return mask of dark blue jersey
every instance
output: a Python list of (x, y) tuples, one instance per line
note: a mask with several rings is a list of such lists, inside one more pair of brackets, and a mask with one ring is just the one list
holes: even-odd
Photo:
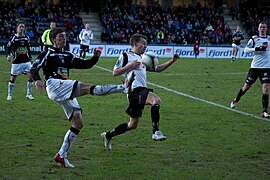
[[(235, 45), (240, 45), (240, 41), (244, 39), (244, 36), (242, 32), (240, 31), (234, 31), (232, 35), (233, 43), (237, 44)], [(236, 36), (238, 39), (235, 39)]]

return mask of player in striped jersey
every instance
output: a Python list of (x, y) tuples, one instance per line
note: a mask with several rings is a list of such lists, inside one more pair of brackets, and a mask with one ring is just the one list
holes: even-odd
[(267, 32), (267, 25), (265, 22), (261, 22), (258, 27), (259, 35), (256, 35), (251, 38), (248, 42), (245, 48), (245, 53), (247, 53), (254, 52), (254, 56), (251, 65), (245, 82), (243, 86), (239, 91), (235, 99), (231, 102), (230, 107), (234, 108), (240, 100), (243, 95), (245, 94), (255, 81), (259, 78), (262, 85), (262, 117), (265, 118), (270, 118), (269, 114), (268, 113), (269, 95), (270, 71), (270, 52), (269, 48), (270, 40), (270, 36), (266, 34)]
[(240, 41), (244, 39), (244, 37), (243, 33), (242, 33), (239, 25), (238, 25), (236, 30), (233, 32), (232, 37), (232, 42), (233, 40), (232, 45), (233, 49), (232, 56), (232, 62), (234, 62), (238, 53), (238, 51), (240, 47)]
[(7, 100), (11, 100), (12, 98), (12, 93), (16, 79), (17, 76), (21, 74), (26, 74), (28, 78), (27, 89), (26, 98), (32, 100), (34, 99), (31, 93), (33, 84), (33, 80), (30, 72), (32, 60), (30, 49), (30, 38), (26, 35), (25, 34), (25, 22), (21, 21), (20, 20), (17, 24), (17, 28), (16, 30), (17, 32), (8, 43), (7, 45), (7, 49), (6, 53), (7, 61), (12, 61), (11, 73), (10, 80), (8, 84), (8, 93)]
[[(113, 76), (118, 76), (124, 74), (130, 85), (130, 92), (128, 95), (129, 105), (125, 111), (129, 116), (129, 122), (125, 122), (119, 125), (115, 128), (113, 130), (102, 133), (101, 136), (104, 141), (104, 146), (109, 150), (113, 149), (111, 144), (112, 138), (128, 131), (136, 129), (138, 125), (142, 115), (143, 111), (145, 105), (151, 105), (152, 136), (152, 139), (161, 141), (166, 139), (167, 137), (163, 135), (159, 128), (160, 112), (159, 114), (160, 104), (160, 97), (154, 93), (153, 93), (152, 89), (147, 88), (147, 78), (146, 67), (141, 63), (142, 57), (147, 47), (146, 39), (147, 38), (140, 34), (133, 34), (130, 39), (130, 43), (132, 48), (132, 52), (126, 53), (126, 63), (124, 54), (120, 55), (120, 56), (114, 67), (113, 72)], [(174, 54), (173, 58), (166, 62), (155, 67), (154, 72), (161, 72), (165, 70), (173, 64), (179, 58), (178, 54)]]
[[(53, 47), (49, 47), (48, 51), (44, 51), (38, 56), (31, 69), (31, 73), (35, 82), (36, 87), (39, 92), (43, 92), (44, 87), (46, 87), (47, 94), (49, 98), (60, 105), (63, 109), (67, 118), (71, 123), (71, 127), (66, 133), (61, 147), (54, 157), (54, 160), (66, 167), (71, 168), (75, 167), (67, 160), (68, 153), (72, 145), (76, 140), (79, 133), (83, 127), (83, 123), (82, 110), (76, 98), (88, 94), (101, 96), (113, 93), (123, 93), (124, 89), (123, 85), (96, 85), (69, 79), (69, 75), (70, 69), (90, 69), (98, 62), (101, 52), (101, 51), (95, 48), (93, 57), (89, 59), (85, 60), (76, 56), (72, 53), (64, 50), (66, 43), (66, 32), (61, 28), (55, 28), (50, 33), (50, 37), (53, 43)], [(45, 83), (41, 80), (41, 78), (38, 71), (43, 68)]]
[(90, 24), (88, 23), (85, 24), (85, 29), (82, 29), (79, 35), (80, 43), (80, 57), (85, 58), (86, 54), (89, 50), (90, 41), (93, 40), (93, 33), (91, 29), (90, 28)]

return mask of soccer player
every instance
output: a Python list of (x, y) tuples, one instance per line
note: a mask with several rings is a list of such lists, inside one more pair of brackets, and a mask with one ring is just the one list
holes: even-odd
[(90, 24), (86, 23), (88, 24), (85, 24), (85, 29), (82, 29), (79, 35), (80, 43), (80, 57), (82, 57), (84, 59), (86, 55), (86, 52), (90, 51), (89, 50), (90, 41), (93, 40), (93, 33), (91, 29), (90, 28)]
[(52, 47), (53, 43), (51, 42), (49, 34), (50, 34), (50, 31), (54, 29), (55, 27), (56, 29), (56, 23), (55, 21), (51, 21), (50, 24), (50, 29), (48, 29), (44, 31), (42, 36), (41, 39), (42, 42), (44, 46), (44, 50), (47, 51), (49, 47)]
[(235, 62), (236, 57), (238, 53), (238, 51), (240, 47), (240, 41), (244, 39), (244, 37), (243, 33), (242, 33), (239, 25), (238, 25), (236, 30), (233, 32), (232, 37), (232, 46), (233, 50), (232, 55), (232, 62)]
[[(154, 94), (152, 90), (147, 88), (146, 71), (146, 67), (141, 63), (142, 57), (147, 47), (146, 37), (140, 34), (133, 34), (130, 39), (130, 43), (132, 48), (132, 51), (128, 53), (120, 55), (118, 60), (115, 65), (113, 71), (113, 76), (118, 76), (124, 74), (126, 79), (129, 83), (127, 83), (131, 91), (128, 96), (129, 104), (125, 112), (130, 116), (129, 122), (125, 122), (119, 125), (110, 131), (105, 132), (101, 134), (102, 139), (103, 137), (105, 147), (109, 150), (113, 149), (112, 148), (112, 138), (116, 136), (137, 128), (139, 122), (145, 105), (151, 105), (152, 132), (152, 140), (165, 140), (166, 138), (159, 129), (159, 125), (160, 115), (159, 111), (160, 107), (160, 97)], [(155, 72), (159, 72), (163, 71), (173, 64), (179, 57), (176, 53), (171, 60), (159, 65), (155, 67)]]
[(262, 117), (265, 118), (269, 118), (268, 110), (269, 98), (269, 92), (268, 92), (270, 80), (270, 60), (269, 62), (270, 56), (269, 46), (270, 40), (270, 36), (266, 34), (267, 30), (267, 25), (265, 22), (261, 22), (258, 27), (259, 35), (256, 35), (251, 38), (248, 42), (245, 48), (245, 53), (247, 53), (254, 52), (254, 56), (251, 65), (245, 82), (243, 86), (239, 91), (235, 99), (231, 102), (230, 107), (233, 108), (237, 105), (241, 98), (255, 82), (258, 78), (260, 79), (262, 86), (262, 106), (263, 108), (262, 113)]
[[(26, 35), (25, 34), (25, 22), (21, 21), (20, 20), (17, 24), (16, 32), (17, 32), (8, 43), (7, 46), (7, 52), (6, 50), (7, 56), (7, 61), (12, 61), (11, 73), (10, 80), (8, 84), (8, 93), (7, 100), (12, 100), (12, 93), (16, 79), (17, 76), (21, 74), (26, 74), (28, 78), (27, 89), (26, 98), (32, 100), (34, 99), (31, 93), (33, 84), (33, 80), (30, 72), (32, 60), (31, 61), (30, 42), (30, 38)], [(13, 58), (14, 56), (13, 61), (12, 60), (12, 56)]]
[[(48, 51), (44, 51), (38, 56), (31, 69), (31, 73), (35, 82), (35, 86), (39, 92), (43, 92), (43, 88), (45, 87), (49, 98), (59, 104), (63, 109), (67, 118), (71, 124), (71, 128), (67, 132), (64, 138), (62, 146), (56, 154), (54, 160), (66, 167), (71, 168), (75, 167), (67, 160), (68, 152), (75, 141), (79, 133), (83, 126), (82, 110), (76, 98), (87, 94), (96, 95), (106, 95), (112, 93), (122, 93), (124, 89), (123, 85), (94, 85), (89, 83), (85, 83), (75, 80), (69, 80), (69, 73), (70, 69), (88, 69), (94, 66), (98, 62), (101, 52), (95, 48), (93, 58), (85, 60), (76, 56), (70, 52), (63, 49), (66, 44), (66, 32), (61, 28), (55, 28), (50, 33), (50, 37), (53, 43), (53, 47), (48, 49)], [(40, 79), (39, 71), (42, 67), (45, 83)]]

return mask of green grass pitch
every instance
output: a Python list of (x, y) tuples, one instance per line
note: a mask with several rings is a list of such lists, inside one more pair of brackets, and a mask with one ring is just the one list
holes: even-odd
[[(126, 95), (116, 94), (103, 97), (85, 96), (77, 98), (83, 110), (84, 126), (69, 154), (69, 159), (75, 166), (74, 170), (61, 167), (53, 161), (53, 157), (60, 146), (66, 132), (71, 127), (61, 107), (49, 99), (45, 93), (40, 95), (34, 87), (33, 94), (36, 100), (30, 101), (25, 98), (26, 90), (26, 77), (22, 75), (18, 77), (14, 88), (12, 101), (7, 101), (7, 84), (9, 80), (11, 63), (7, 62), (4, 56), (0, 56), (0, 140), (1, 144), (0, 149), (1, 154), (0, 163), (0, 179), (119, 179), (123, 180), (138, 179), (156, 180), (163, 179), (270, 179), (270, 122), (260, 118), (261, 112), (261, 86), (257, 81), (240, 101), (235, 111), (228, 109), (230, 102), (243, 84), (250, 64), (250, 60), (237, 60), (232, 64), (229, 59), (181, 59), (163, 73), (148, 73), (149, 86), (161, 97), (161, 114), (160, 129), (169, 138), (162, 142), (156, 142), (151, 140), (150, 106), (146, 106), (138, 129), (128, 132), (113, 139), (113, 149), (111, 154), (104, 149), (100, 134), (113, 128), (120, 123), (128, 121), (128, 117), (124, 111), (127, 105)], [(113, 77), (111, 71), (117, 58), (101, 58), (96, 67), (86, 70), (72, 70), (69, 78), (96, 84), (119, 84), (124, 77)], [(161, 63), (169, 59), (160, 59)]]

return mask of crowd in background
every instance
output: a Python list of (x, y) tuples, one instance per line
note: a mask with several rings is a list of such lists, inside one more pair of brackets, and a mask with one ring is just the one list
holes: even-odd
[(201, 6), (199, 3), (195, 6), (185, 6), (169, 7), (163, 8), (158, 3), (150, 5), (139, 4), (137, 5), (133, 4), (116, 6), (108, 1), (107, 3), (103, 4), (103, 8), (101, 8), (100, 16), (101, 22), (104, 27), (101, 37), (103, 42), (116, 43), (126, 43), (133, 33), (140, 33), (146, 35), (149, 44), (192, 44), (199, 39), (202, 45), (217, 45), (231, 42), (232, 31), (222, 15), (223, 11), (222, 8), (206, 7)]
[[(137, 4), (112, 4), (111, 1), (102, 1), (99, 15), (103, 30), (100, 37), (102, 43), (110, 43), (114, 44), (127, 43), (130, 37), (133, 33), (140, 33), (146, 36), (149, 44), (189, 45), (199, 40), (201, 45), (218, 45), (231, 44), (232, 33), (233, 31), (225, 20), (223, 15), (224, 11), (223, 7), (218, 8), (211, 6), (202, 5), (198, 3), (194, 5), (171, 7), (161, 7), (158, 3), (146, 5), (141, 3)], [(26, 20), (26, 34), (30, 37), (32, 42), (40, 43), (40, 38), (44, 30), (48, 29), (50, 21), (55, 21), (58, 27), (62, 27), (66, 29), (68, 42), (75, 43), (79, 43), (78, 35), (84, 27), (83, 22), (78, 13), (82, 11), (79, 2), (73, 1), (66, 2), (58, 5), (51, 4), (47, 5), (42, 4), (28, 3), (23, 4), (5, 1), (1, 1), (0, 5), (2, 8), (0, 14), (0, 43), (8, 41), (11, 36), (15, 33), (16, 22), (20, 19)], [(237, 19), (242, 21), (248, 31), (249, 35), (253, 35), (257, 33), (257, 26), (259, 22), (264, 20), (270, 28), (270, 12), (269, 8), (250, 7), (248, 3), (242, 3), (239, 9), (233, 7), (229, 9), (233, 19)]]
[(26, 23), (26, 34), (30, 37), (32, 42), (40, 43), (40, 39), (42, 34), (44, 30), (48, 29), (51, 21), (56, 21), (57, 27), (61, 27), (66, 29), (67, 36), (69, 42), (78, 42), (77, 37), (80, 32), (84, 27), (82, 20), (79, 16), (80, 7), (75, 3), (69, 4), (67, 1), (66, 3), (57, 5), (53, 4), (47, 5), (43, 4), (27, 3), (23, 4), (6, 1), (0, 1), (0, 5), (2, 8), (0, 12), (0, 42), (6, 42), (15, 34), (16, 30), (16, 23), (20, 20), (24, 20)]
[(234, 12), (236, 18), (243, 22), (248, 34), (248, 36), (251, 36), (255, 34), (258, 34), (258, 24), (263, 21), (267, 24), (269, 30), (270, 28), (270, 7), (255, 7), (250, 4), (250, 3), (245, 2), (241, 4), (239, 10), (237, 9), (234, 10), (235, 14)]

